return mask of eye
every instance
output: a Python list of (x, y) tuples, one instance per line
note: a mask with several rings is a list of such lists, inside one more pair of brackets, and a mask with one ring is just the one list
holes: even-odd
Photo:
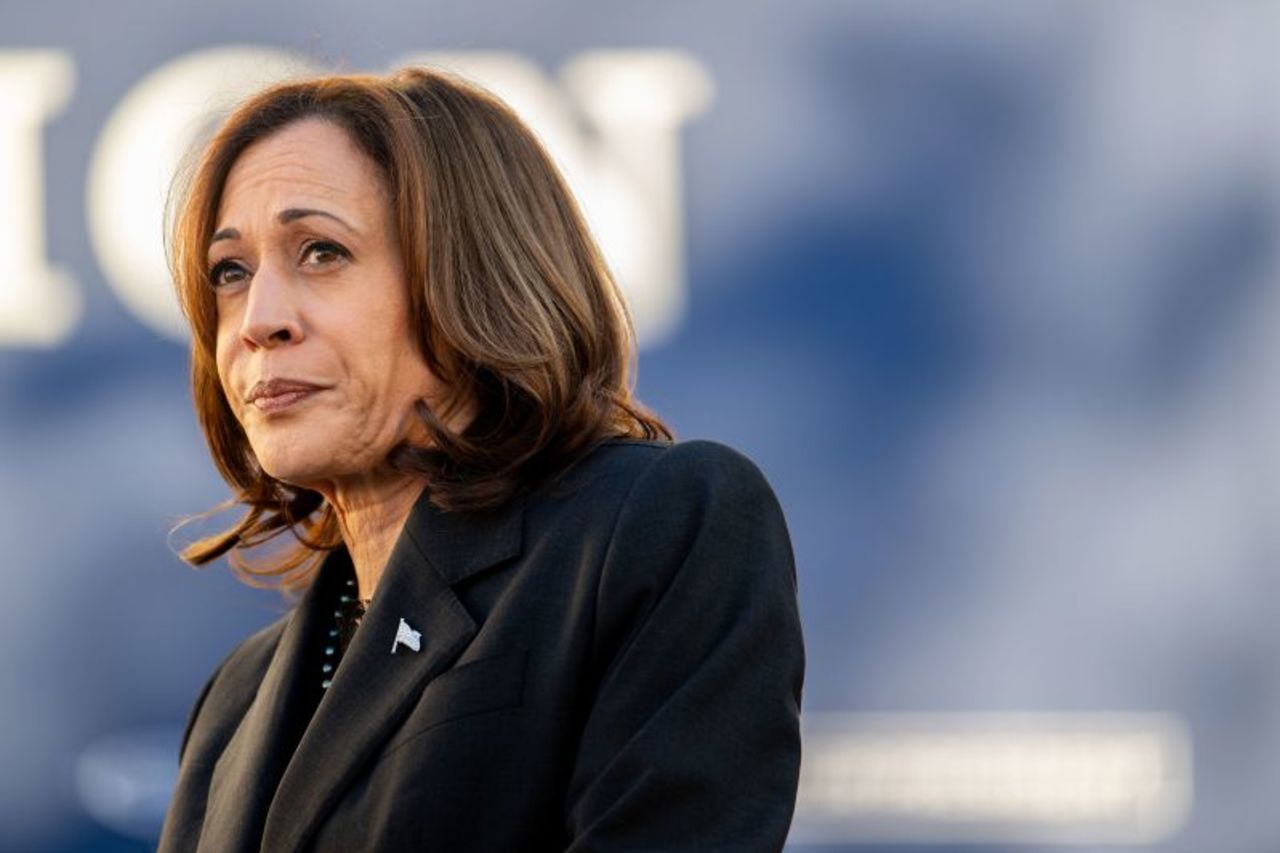
[(248, 278), (248, 273), (242, 265), (232, 260), (224, 260), (215, 264), (208, 272), (208, 278), (214, 289), (242, 282)]
[(302, 260), (313, 259), (317, 265), (327, 265), (350, 256), (345, 248), (334, 242), (322, 240), (315, 240), (305, 243), (302, 250)]

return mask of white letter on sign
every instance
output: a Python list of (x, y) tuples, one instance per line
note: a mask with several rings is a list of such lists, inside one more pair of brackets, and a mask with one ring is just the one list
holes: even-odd
[(74, 89), (75, 75), (73, 62), (64, 52), (49, 50), (0, 50), (0, 347), (25, 346), (55, 346), (71, 333), (81, 314), (82, 298), (70, 275), (47, 264), (46, 257), (41, 126), (65, 105)]

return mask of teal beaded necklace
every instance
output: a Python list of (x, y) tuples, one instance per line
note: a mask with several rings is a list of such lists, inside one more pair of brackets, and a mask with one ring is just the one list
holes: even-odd
[(368, 607), (368, 602), (360, 600), (355, 593), (355, 580), (350, 578), (345, 581), (345, 592), (338, 597), (337, 605), (333, 611), (334, 625), (329, 629), (324, 648), (324, 661), (322, 665), (323, 680), (321, 684), (322, 689), (327, 690), (331, 684), (334, 671), (345, 652)]

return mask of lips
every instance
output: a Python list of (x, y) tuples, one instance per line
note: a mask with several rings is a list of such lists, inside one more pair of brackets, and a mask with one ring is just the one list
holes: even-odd
[(264, 412), (274, 412), (283, 410), (320, 391), (324, 390), (324, 386), (299, 380), (278, 378), (259, 382), (250, 390), (246, 398), (247, 403)]

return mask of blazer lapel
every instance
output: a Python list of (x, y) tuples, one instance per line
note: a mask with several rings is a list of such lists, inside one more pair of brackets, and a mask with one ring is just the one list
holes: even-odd
[[(293, 756), (284, 772), (267, 815), (262, 838), (262, 850), (295, 851), (307, 843), (325, 815), (330, 814), (345, 789), (400, 726), (427, 683), (449, 667), (475, 636), (478, 627), (449, 586), (519, 553), (522, 539), (523, 500), (512, 501), (498, 511), (478, 513), (444, 513), (429, 503), (428, 491), (423, 492), (398, 539), (370, 606)], [(416, 652), (402, 645), (392, 654), (401, 618), (422, 636)]]
[(208, 802), (198, 846), (200, 850), (223, 851), (246, 851), (259, 849), (258, 841), (276, 785), (285, 769), (304, 679), (313, 675), (302, 670), (297, 661), (321, 628), (319, 603), (326, 595), (318, 579), (305, 593), (289, 618), (254, 699), (215, 767), (210, 783)]

